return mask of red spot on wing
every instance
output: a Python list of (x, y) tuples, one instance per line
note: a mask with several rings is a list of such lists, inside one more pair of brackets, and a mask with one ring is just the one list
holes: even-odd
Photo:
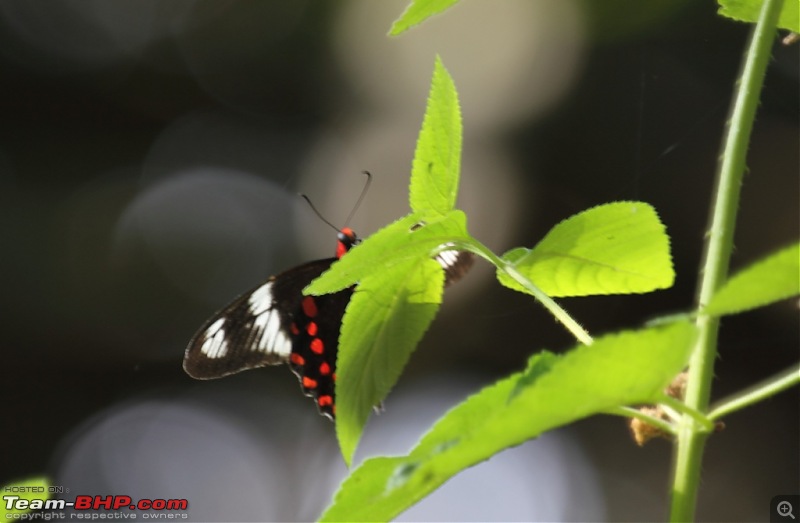
[(318, 314), (318, 310), (314, 298), (310, 296), (303, 297), (302, 305), (303, 313), (309, 318), (314, 318)]
[(296, 353), (292, 353), (290, 356), (290, 362), (294, 364), (300, 366), (304, 366), (305, 364), (305, 359), (300, 354)]
[(306, 331), (308, 335), (313, 337), (316, 336), (316, 335), (318, 331), (318, 327), (316, 323), (312, 321), (306, 326)]
[(333, 404), (333, 400), (332, 396), (328, 395), (321, 395), (318, 399), (318, 405), (321, 407), (332, 406)]
[(302, 380), (302, 384), (304, 388), (309, 389), (315, 389), (318, 385), (317, 381), (311, 378), (307, 377), (303, 377)]
[(321, 339), (319, 338), (315, 338), (311, 341), (310, 345), (310, 349), (315, 353), (318, 354), (322, 354), (324, 351), (324, 345)]
[(326, 362), (324, 362), (319, 366), (319, 371), (320, 375), (325, 376), (329, 375), (331, 371), (330, 365)]

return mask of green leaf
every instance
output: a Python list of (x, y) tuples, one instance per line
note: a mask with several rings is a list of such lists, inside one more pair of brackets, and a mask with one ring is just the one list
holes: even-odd
[(714, 296), (703, 312), (711, 315), (718, 316), (737, 313), (767, 305), (800, 294), (800, 242), (781, 250), (739, 272), (725, 283)]
[(467, 239), (465, 213), (455, 210), (442, 215), (435, 213), (414, 213), (395, 222), (375, 233), (340, 259), (303, 291), (308, 294), (321, 294), (333, 292), (359, 284), (346, 310), (341, 329), (337, 359), (337, 434), (345, 461), (349, 463), (371, 408), (382, 401), (396, 382), (406, 362), (438, 310), (444, 281), (444, 272), (440, 264), (431, 258), (454, 242)]
[(344, 315), (337, 358), (337, 434), (344, 459), (349, 464), (371, 409), (383, 399), (397, 380), (405, 364), (438, 310), (444, 283), (444, 270), (431, 258), (455, 243), (468, 240), (465, 214), (454, 209), (458, 186), (461, 148), (461, 117), (454, 83), (437, 56), (426, 112), (413, 161), (409, 196), (412, 213), (380, 230), (335, 263), (322, 275), (303, 290), (304, 294), (321, 294), (334, 292), (359, 284)]
[(349, 304), (343, 319), (337, 363), (336, 397), (337, 401), (336, 432), (345, 461), (349, 464), (367, 419), (373, 407), (381, 402), (395, 384), (410, 356), (432, 321), (440, 305), (444, 284), (444, 271), (438, 262), (427, 257), (420, 260), (408, 260), (386, 271), (374, 273), (360, 283)]
[(456, 201), (459, 179), (462, 138), (462, 125), (457, 93), (452, 79), (437, 55), (427, 106), (414, 157), (412, 167), (409, 198), (412, 211), (432, 211), (444, 214), (453, 209)]
[[(19, 520), (19, 515), (31, 512), (31, 508), (21, 509), (12, 508), (10, 509), (6, 508), (7, 496), (11, 495), (19, 497), (19, 500), (33, 501), (34, 500), (48, 500), (50, 497), (49, 489), (50, 483), (46, 477), (34, 477), (16, 481), (2, 487), (3, 497), (2, 504), (0, 504), (0, 520), (4, 521)], [(13, 492), (9, 490), (13, 487), (15, 487)]]
[[(671, 287), (675, 277), (670, 254), (668, 236), (654, 209), (645, 202), (614, 202), (589, 209), (560, 222), (531, 250), (518, 247), (504, 254), (503, 259), (511, 264), (545, 293), (553, 297), (640, 293)], [(498, 269), (498, 279), (504, 286), (523, 292), (527, 291), (502, 270)]]
[[(720, 7), (719, 14), (738, 21), (756, 23), (763, 1), (764, 0), (717, 0)], [(796, 0), (784, 0), (778, 23), (779, 28), (791, 30), (796, 33), (800, 32), (800, 3)]]
[(368, 459), (343, 482), (332, 504), (322, 516), (322, 521), (389, 521), (430, 493), (458, 472), (476, 464), (507, 448), (515, 446), (546, 431), (619, 406), (655, 402), (661, 397), (663, 390), (687, 363), (696, 335), (695, 327), (689, 322), (679, 322), (668, 326), (613, 334), (597, 339), (592, 346), (579, 346), (563, 356), (556, 356), (546, 352), (532, 357), (527, 369), (488, 386), (453, 409), (440, 419), (409, 454), (401, 457)]
[(389, 33), (390, 36), (396, 36), (413, 26), (422, 22), (428, 18), (445, 10), (457, 2), (459, 0), (413, 0), (406, 9), (404, 13), (394, 22)]
[(355, 284), (371, 274), (389, 270), (409, 260), (418, 260), (422, 258), (431, 257), (438, 253), (438, 248), (451, 242), (468, 238), (466, 230), (466, 215), (461, 211), (456, 210), (443, 215), (432, 213), (413, 213), (387, 226), (373, 234), (331, 266), (329, 270), (315, 280), (303, 292), (316, 295), (340, 291)]

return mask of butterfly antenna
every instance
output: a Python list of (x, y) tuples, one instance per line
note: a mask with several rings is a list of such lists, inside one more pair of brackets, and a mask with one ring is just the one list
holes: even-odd
[[(363, 171), (361, 172), (367, 176), (367, 179), (359, 197), (345, 223), (345, 227), (350, 221), (359, 207), (370, 185), (372, 176), (368, 171)], [(313, 204), (307, 195), (301, 193), (300, 195), (309, 205), (315, 214), (325, 223), (338, 232), (340, 229), (333, 224), (324, 217)]]
[(355, 214), (363, 200), (368, 190), (371, 183), (372, 177), (371, 173), (365, 170), (361, 173), (367, 176), (366, 180), (363, 188), (360, 195), (346, 221), (344, 222), (346, 227)]
[(300, 194), (301, 197), (306, 200), (309, 205), (313, 211), (323, 222), (331, 227), (338, 232), (340, 228), (338, 228), (325, 218), (317, 209), (313, 204), (308, 196), (304, 194)]

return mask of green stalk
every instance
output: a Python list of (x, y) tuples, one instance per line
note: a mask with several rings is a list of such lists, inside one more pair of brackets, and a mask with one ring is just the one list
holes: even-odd
[(503, 271), (526, 289), (532, 295), (582, 344), (589, 345), (593, 344), (593, 339), (589, 333), (573, 318), (551, 298), (517, 270), (514, 266), (498, 257), (489, 249), (475, 239), (470, 237), (469, 241), (462, 241), (452, 242), (448, 249), (455, 248), (459, 250), (469, 251), (482, 257)]
[(676, 418), (680, 415), (687, 416), (693, 420), (697, 429), (706, 432), (712, 432), (714, 429), (714, 424), (710, 419), (701, 413), (691, 408), (683, 402), (665, 394), (658, 402), (666, 412), (673, 412)]
[[(744, 58), (738, 90), (733, 101), (717, 173), (716, 189), (697, 298), (698, 311), (707, 303), (727, 278), (743, 174), (746, 167), (746, 154), (765, 73), (770, 57), (770, 50), (776, 35), (776, 28), (783, 0), (764, 0), (758, 20), (752, 32), (748, 48)], [(690, 416), (684, 415), (679, 425), (676, 453), (674, 465), (670, 521), (691, 521), (694, 517), (700, 478), (701, 463), (707, 434)], [(685, 402), (688, 407), (700, 413), (707, 413), (714, 365), (717, 353), (718, 319), (699, 313), (696, 321), (699, 331), (699, 338), (690, 360)]]
[(711, 420), (716, 420), (726, 416), (736, 411), (754, 404), (790, 388), (800, 383), (800, 365), (796, 365), (747, 389), (727, 398), (722, 399), (713, 406), (711, 412), (707, 417)]

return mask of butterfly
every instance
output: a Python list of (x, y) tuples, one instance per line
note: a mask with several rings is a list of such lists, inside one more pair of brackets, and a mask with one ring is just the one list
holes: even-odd
[[(317, 296), (303, 296), (302, 290), (361, 241), (353, 230), (345, 226), (337, 233), (336, 257), (311, 261), (270, 277), (267, 281), (241, 295), (206, 321), (190, 341), (185, 352), (183, 367), (187, 374), (196, 379), (218, 378), (253, 368), (288, 363), (292, 371), (298, 376), (303, 393), (313, 398), (321, 414), (331, 419), (335, 417), (335, 382), (339, 332), (345, 310), (354, 290), (353, 286), (335, 293)], [(435, 258), (445, 270), (446, 284), (454, 282), (469, 270), (473, 262), (472, 253), (446, 249)]]

